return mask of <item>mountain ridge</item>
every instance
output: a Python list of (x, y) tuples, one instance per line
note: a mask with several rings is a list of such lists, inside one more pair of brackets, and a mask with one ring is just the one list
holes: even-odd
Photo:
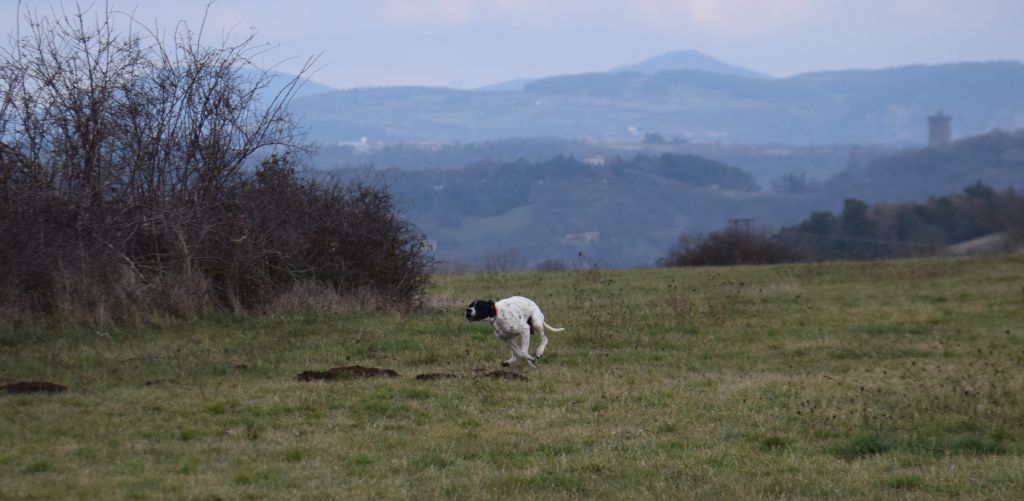
[(343, 90), (295, 98), (292, 109), (303, 114), (312, 140), (330, 144), (368, 138), (374, 141), (484, 141), (508, 137), (545, 136), (606, 141), (639, 141), (646, 132), (659, 132), (664, 138), (703, 143), (726, 142), (736, 144), (923, 144), (927, 117), (941, 109), (952, 116), (955, 137), (984, 133), (995, 128), (1013, 129), (1024, 127), (1024, 63), (1008, 61), (936, 65), (919, 65), (873, 70), (841, 70), (797, 75), (785, 78), (753, 78), (692, 70), (664, 71), (652, 74), (633, 72), (608, 72), (555, 76), (530, 82), (520, 91), (491, 92), (432, 87), (405, 87)]
[[(686, 70), (693, 70), (758, 78), (767, 78), (767, 76), (742, 67), (731, 64), (695, 50), (684, 49), (672, 51), (657, 55), (638, 62), (616, 67), (609, 70), (588, 72), (583, 73), (605, 73), (634, 72), (651, 74), (663, 71)], [(566, 75), (550, 75), (545, 77), (529, 78), (519, 78), (500, 82), (480, 87), (474, 90), (487, 91), (522, 91), (526, 85), (539, 80)]]

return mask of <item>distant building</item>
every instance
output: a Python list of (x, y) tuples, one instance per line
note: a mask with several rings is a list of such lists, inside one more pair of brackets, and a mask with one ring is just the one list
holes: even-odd
[(940, 111), (936, 114), (928, 117), (928, 146), (942, 146), (950, 143), (952, 139), (951, 117)]

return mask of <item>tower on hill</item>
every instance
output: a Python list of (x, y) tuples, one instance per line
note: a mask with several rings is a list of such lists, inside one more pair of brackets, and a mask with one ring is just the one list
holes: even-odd
[(928, 117), (928, 146), (942, 146), (950, 143), (952, 139), (951, 117), (940, 111), (934, 115)]

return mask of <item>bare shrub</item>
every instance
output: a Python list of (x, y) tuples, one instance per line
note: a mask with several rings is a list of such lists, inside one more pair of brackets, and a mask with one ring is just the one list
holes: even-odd
[(313, 281), (344, 295), (360, 290), (398, 300), (409, 300), (424, 289), (432, 265), (419, 232), (399, 216), (389, 191), (368, 186), (319, 183), (298, 177), (291, 158), (305, 150), (287, 106), (313, 61), (274, 95), (263, 95), (272, 83), (272, 73), (254, 68), (250, 62), (268, 49), (249, 36), (212, 47), (201, 44), (202, 35), (181, 22), (169, 36), (134, 22), (126, 33), (115, 31), (110, 9), (94, 15), (79, 7), (47, 17), (25, 12), (26, 33), (0, 52), (0, 241), (0, 273), (7, 277), (0, 289), (0, 304), (95, 323), (140, 319), (152, 314), (191, 318), (215, 307), (241, 312), (266, 306), (301, 283)]
[(666, 266), (705, 266), (751, 264), (767, 264), (798, 261), (800, 256), (788, 246), (765, 233), (755, 232), (732, 228), (710, 234), (703, 239), (685, 235), (671, 252), (665, 262)]

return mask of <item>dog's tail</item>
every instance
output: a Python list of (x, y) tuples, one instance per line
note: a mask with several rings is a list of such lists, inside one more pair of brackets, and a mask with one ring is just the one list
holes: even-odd
[(561, 332), (565, 330), (564, 328), (560, 328), (554, 327), (550, 325), (545, 321), (546, 322), (543, 322), (545, 328), (551, 331), (556, 332)]

